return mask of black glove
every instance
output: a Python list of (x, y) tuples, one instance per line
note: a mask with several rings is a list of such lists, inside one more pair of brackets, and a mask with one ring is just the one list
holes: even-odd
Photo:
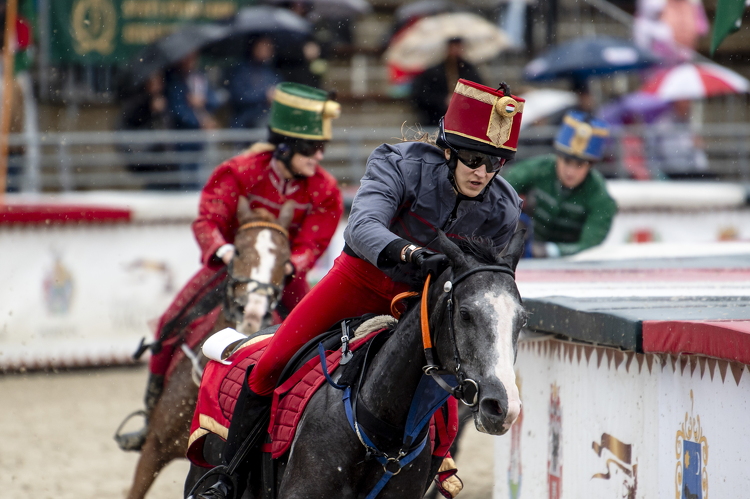
[(450, 263), (447, 257), (443, 254), (424, 248), (418, 248), (411, 253), (410, 260), (413, 265), (419, 269), (420, 278), (424, 280), (430, 274), (432, 274), (434, 278), (438, 277), (441, 273), (449, 267)]

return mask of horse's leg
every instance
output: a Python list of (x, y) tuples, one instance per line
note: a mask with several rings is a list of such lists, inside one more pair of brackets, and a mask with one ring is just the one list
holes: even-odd
[(351, 498), (356, 496), (355, 485), (360, 481), (364, 467), (355, 463), (362, 460), (364, 452), (347, 422), (341, 402), (341, 392), (337, 390), (330, 394), (331, 388), (325, 386), (310, 401), (299, 423), (288, 461), (280, 481), (277, 499), (308, 498)]
[(136, 469), (132, 487), (128, 495), (128, 499), (143, 499), (159, 473), (166, 465), (174, 459), (185, 456), (191, 420), (195, 407), (197, 395), (197, 388), (192, 380), (191, 372), (192, 366), (187, 359), (183, 358), (168, 381), (162, 396), (152, 412), (148, 435), (144, 444)]

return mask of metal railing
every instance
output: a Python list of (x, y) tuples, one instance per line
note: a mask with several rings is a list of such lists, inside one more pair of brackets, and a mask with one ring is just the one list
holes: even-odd
[[(267, 135), (264, 129), (250, 130), (218, 130), (209, 132), (179, 131), (76, 132), (43, 134), (36, 137), (11, 135), (8, 184), (10, 189), (30, 192), (110, 189), (196, 189), (203, 185), (214, 167)], [(652, 178), (660, 178), (670, 153), (659, 139), (686, 132), (678, 127), (664, 131), (646, 127), (629, 127), (614, 130), (607, 149), (607, 159), (598, 166), (608, 177), (633, 178), (633, 163), (641, 162)], [(706, 176), (731, 181), (750, 181), (750, 124), (744, 123), (704, 125), (699, 129), (689, 131), (705, 153), (707, 164)], [(399, 127), (374, 128), (368, 127), (355, 128), (336, 129), (335, 138), (328, 144), (323, 165), (344, 184), (356, 184), (364, 172), (367, 158), (374, 148), (383, 143), (391, 143), (401, 141), (402, 131)], [(553, 152), (551, 145), (557, 127), (535, 127), (522, 131), (517, 160)]]

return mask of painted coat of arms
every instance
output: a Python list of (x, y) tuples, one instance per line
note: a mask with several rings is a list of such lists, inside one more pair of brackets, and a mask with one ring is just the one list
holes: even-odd
[(708, 499), (708, 476), (706, 468), (708, 459), (708, 441), (701, 428), (700, 416), (693, 416), (694, 395), (692, 389), (690, 393), (691, 405), (691, 414), (686, 413), (680, 428), (676, 433), (675, 449), (677, 462), (676, 464), (675, 481), (676, 488), (675, 499)]

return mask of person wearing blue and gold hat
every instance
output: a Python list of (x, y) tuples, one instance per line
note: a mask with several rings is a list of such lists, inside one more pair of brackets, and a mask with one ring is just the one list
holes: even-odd
[(526, 196), (524, 212), (531, 220), (533, 235), (526, 255), (539, 258), (571, 255), (602, 243), (609, 232), (617, 207), (615, 202), (607, 192), (604, 177), (591, 167), (594, 162), (601, 160), (605, 141), (609, 134), (607, 126), (603, 121), (589, 118), (587, 114), (577, 111), (572, 111), (566, 114), (554, 142), (556, 154), (538, 157), (519, 162), (511, 169), (504, 173), (504, 177), (519, 194)]

